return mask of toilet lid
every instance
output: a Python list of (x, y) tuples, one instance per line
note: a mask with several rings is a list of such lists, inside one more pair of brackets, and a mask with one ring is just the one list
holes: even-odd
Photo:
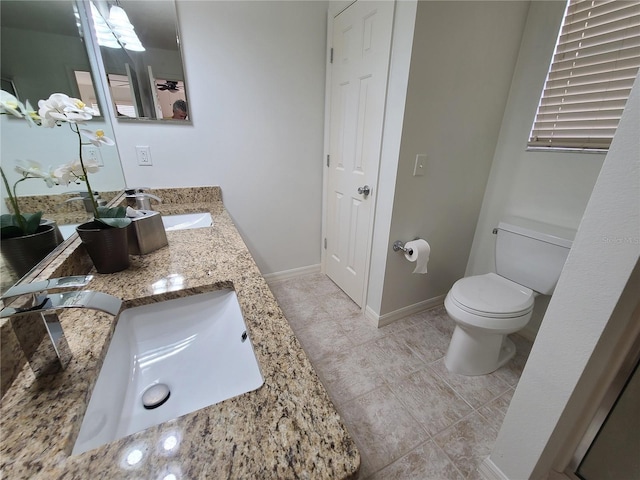
[(488, 314), (498, 316), (518, 316), (532, 309), (534, 302), (533, 290), (501, 277), (493, 272), (488, 274), (468, 277), (458, 280), (452, 288), (451, 293), (454, 300), (463, 308), (484, 316)]

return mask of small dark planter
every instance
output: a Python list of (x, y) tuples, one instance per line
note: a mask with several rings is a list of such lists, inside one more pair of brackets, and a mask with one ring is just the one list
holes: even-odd
[(129, 267), (129, 261), (127, 228), (119, 228), (109, 227), (98, 221), (91, 221), (80, 225), (75, 228), (92, 261), (98, 273), (112, 273), (122, 271)]
[(57, 228), (53, 225), (40, 225), (36, 233), (19, 237), (3, 239), (0, 242), (0, 249), (5, 262), (12, 268), (19, 278), (23, 277), (27, 273), (61, 243), (61, 237), (58, 236), (59, 232)]

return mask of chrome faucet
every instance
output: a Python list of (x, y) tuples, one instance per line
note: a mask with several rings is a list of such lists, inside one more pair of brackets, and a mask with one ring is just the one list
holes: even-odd
[(138, 210), (152, 210), (151, 204), (150, 200), (153, 199), (160, 203), (162, 202), (161, 198), (155, 195), (145, 192), (149, 189), (146, 187), (139, 187), (137, 188), (131, 188), (125, 189), (126, 199), (127, 205)]
[(60, 293), (49, 293), (50, 290), (78, 288), (87, 285), (94, 276), (91, 275), (56, 278), (13, 286), (1, 297), (5, 304), (10, 300), (11, 304), (0, 311), (0, 318), (9, 318), (18, 341), (36, 377), (48, 375), (64, 369), (68, 364), (72, 356), (56, 311), (67, 308), (85, 308), (105, 312), (114, 316), (118, 315), (123, 302), (118, 298), (104, 293), (87, 290), (76, 290)]

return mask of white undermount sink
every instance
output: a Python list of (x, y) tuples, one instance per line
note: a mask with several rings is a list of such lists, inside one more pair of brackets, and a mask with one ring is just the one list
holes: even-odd
[(166, 231), (200, 228), (208, 227), (213, 225), (211, 214), (208, 212), (201, 212), (199, 213), (180, 214), (172, 215), (162, 215), (162, 220)]
[(231, 290), (221, 290), (127, 309), (121, 313), (89, 403), (72, 454), (79, 454), (153, 426), (259, 388), (264, 383), (246, 328), (235, 292)]

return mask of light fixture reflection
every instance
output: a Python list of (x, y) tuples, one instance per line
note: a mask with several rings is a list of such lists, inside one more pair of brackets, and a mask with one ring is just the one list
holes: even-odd
[(171, 274), (166, 277), (157, 281), (152, 284), (153, 293), (156, 294), (162, 293), (170, 291), (181, 290), (184, 286), (185, 282), (183, 276), (178, 274)]
[(113, 26), (120, 27), (125, 29), (129, 29), (133, 30), (133, 26), (130, 22), (126, 13), (121, 7), (114, 5), (110, 9), (108, 23)]
[(165, 451), (170, 451), (174, 449), (178, 444), (178, 438), (174, 435), (170, 435), (165, 439), (163, 443), (163, 447)]
[(94, 29), (96, 33), (98, 44), (109, 48), (121, 48), (121, 47), (113, 33), (92, 1), (90, 4)]
[(134, 449), (134, 450), (130, 452), (127, 456), (126, 460), (128, 465), (132, 466), (137, 464), (138, 463), (142, 460), (143, 454), (139, 449)]
[(93, 3), (91, 1), (91, 10), (94, 27), (99, 45), (111, 48), (124, 48), (131, 51), (146, 51), (135, 31), (133, 26), (130, 22), (126, 13), (121, 7), (115, 5), (111, 6), (108, 19), (105, 20)]
[(139, 355), (135, 356), (136, 363), (138, 364), (139, 368), (144, 369), (155, 363), (163, 360), (177, 354), (181, 351), (190, 347), (192, 343), (197, 339), (197, 333), (184, 339), (152, 350), (148, 350), (144, 355)]
[(126, 450), (121, 458), (120, 463), (121, 467), (126, 469), (133, 468), (138, 468), (141, 461), (143, 461), (148, 450), (148, 448), (145, 442), (139, 442), (132, 446)]

